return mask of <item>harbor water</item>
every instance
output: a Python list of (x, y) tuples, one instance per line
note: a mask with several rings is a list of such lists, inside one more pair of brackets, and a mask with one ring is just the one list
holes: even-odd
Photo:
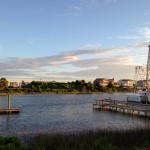
[[(142, 117), (135, 116), (131, 116), (126, 114), (109, 111), (97, 111), (93, 110), (93, 106), (92, 105), (95, 99), (102, 98), (108, 98), (121, 100), (125, 100), (125, 93), (115, 93), (111, 94), (107, 93), (99, 93), (95, 94), (46, 94), (24, 95), (11, 95), (11, 108), (16, 107), (20, 108), (20, 114), (0, 115), (0, 136), (8, 136), (15, 135), (20, 137), (23, 136), (27, 136), (39, 134), (49, 133), (47, 134), (65, 133), (79, 132), (81, 131), (103, 129), (122, 129), (139, 128), (148, 127), (150, 123), (150, 119)], [(7, 96), (0, 96), (0, 107), (3, 108), (7, 107)]]

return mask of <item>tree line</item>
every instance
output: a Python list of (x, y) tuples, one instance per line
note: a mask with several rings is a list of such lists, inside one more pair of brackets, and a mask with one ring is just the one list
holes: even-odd
[(9, 88), (8, 86), (8, 82), (6, 78), (1, 78), (0, 81), (0, 91), (2, 92), (19, 93), (40, 93), (44, 92), (51, 93), (82, 93), (99, 92), (109, 92), (122, 91), (127, 90), (122, 87), (115, 87), (113, 83), (109, 82), (109, 83), (106, 87), (97, 85), (95, 87), (91, 82), (87, 82), (84, 80), (78, 80), (70, 82), (64, 83), (66, 82), (58, 82), (52, 81), (54, 82), (38, 81), (33, 81), (29, 84), (23, 84), (21, 88)]

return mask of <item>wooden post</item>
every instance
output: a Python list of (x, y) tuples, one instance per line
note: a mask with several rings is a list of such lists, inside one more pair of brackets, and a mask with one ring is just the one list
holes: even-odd
[(8, 94), (8, 109), (10, 109), (10, 94)]

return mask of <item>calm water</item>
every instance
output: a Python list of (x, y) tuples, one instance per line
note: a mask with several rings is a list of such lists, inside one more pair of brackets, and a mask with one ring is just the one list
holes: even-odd
[[(126, 129), (136, 127), (146, 127), (150, 125), (150, 119), (146, 119), (142, 117), (123, 115), (122, 113), (118, 113), (106, 111), (93, 111), (92, 106), (93, 101), (97, 98), (107, 98), (111, 97), (113, 99), (124, 99), (124, 94), (117, 93), (113, 94), (109, 94), (105, 93), (105, 94), (56, 94), (39, 95), (41, 94), (35, 95), (21, 95), (17, 96), (15, 95), (11, 96), (11, 107), (19, 107), (21, 111), (19, 114), (7, 115), (0, 115), (0, 135), (16, 135), (20, 136), (29, 135), (34, 135), (40, 133), (66, 133), (78, 131), (89, 130), (100, 128)], [(7, 97), (3, 95), (0, 99), (0, 107), (7, 107)]]

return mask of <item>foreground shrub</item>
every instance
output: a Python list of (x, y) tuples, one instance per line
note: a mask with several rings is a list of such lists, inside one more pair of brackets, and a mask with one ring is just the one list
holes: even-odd
[(21, 148), (21, 144), (19, 140), (15, 137), (0, 137), (0, 150), (19, 150), (23, 149)]

